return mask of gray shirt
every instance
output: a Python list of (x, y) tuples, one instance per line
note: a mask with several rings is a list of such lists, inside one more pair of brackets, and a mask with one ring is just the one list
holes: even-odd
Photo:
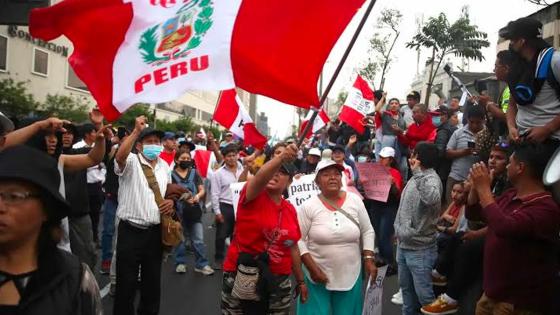
[(400, 107), (400, 111), (402, 115), (402, 119), (403, 119), (406, 125), (406, 129), (407, 128), (414, 122), (413, 117), (413, 112), (411, 108), (407, 105)]
[[(449, 176), (454, 179), (458, 181), (463, 181), (467, 179), (469, 171), (473, 164), (479, 162), (480, 158), (476, 155), (468, 155), (453, 160)], [(455, 131), (451, 137), (447, 145), (447, 150), (457, 150), (464, 149), (468, 148), (468, 142), (470, 141), (475, 142), (475, 135), (469, 130), (469, 126), (465, 124), (465, 126)]]
[(235, 174), (226, 168), (228, 167), (225, 165), (218, 169), (213, 175), (211, 179), (211, 184), (210, 188), (211, 192), (212, 208), (215, 214), (222, 214), (219, 206), (220, 202), (228, 204), (233, 205), (233, 198), (231, 190), (230, 185), (238, 182), (239, 177), (243, 171), (243, 166), (238, 162), (237, 168)]
[(441, 209), (442, 183), (437, 173), (432, 169), (418, 170), (413, 171), (413, 176), (408, 182), (403, 191), (399, 207), (394, 224), (395, 232), (399, 242), (399, 247), (410, 250), (421, 250), (436, 245), (437, 230), (436, 225)]
[[(524, 133), (527, 129), (532, 127), (543, 126), (560, 114), (560, 101), (555, 91), (547, 81), (545, 81), (540, 91), (537, 95), (533, 104), (523, 106), (519, 105), (517, 106), (518, 110), (516, 117), (516, 122), (520, 134)], [(560, 130), (556, 130), (551, 136), (553, 138), (560, 139)]]

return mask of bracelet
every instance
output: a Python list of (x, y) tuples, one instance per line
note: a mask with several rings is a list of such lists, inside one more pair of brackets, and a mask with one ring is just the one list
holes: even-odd
[(369, 259), (370, 260), (374, 260), (374, 256), (368, 255), (364, 256), (363, 257), (364, 260), (368, 260)]

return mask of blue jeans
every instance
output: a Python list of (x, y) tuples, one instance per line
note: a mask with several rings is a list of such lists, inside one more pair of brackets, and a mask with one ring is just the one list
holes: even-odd
[[(195, 268), (199, 269), (203, 268), (209, 264), (206, 255), (205, 247), (203, 237), (203, 224), (200, 222), (196, 222), (192, 223), (183, 223), (184, 227), (183, 227), (185, 235), (189, 237), (195, 256)], [(181, 244), (175, 248), (175, 264), (186, 264), (186, 251), (185, 244)]]
[(115, 232), (115, 217), (117, 209), (118, 203), (117, 201), (110, 198), (106, 198), (103, 207), (103, 227), (101, 243), (102, 251), (102, 261), (111, 260), (113, 251), (113, 239)]
[(380, 253), (381, 258), (390, 265), (394, 265), (395, 262), (393, 250), (393, 245), (394, 223), (398, 206), (399, 205), (394, 205), (382, 204), (377, 202), (373, 202), (371, 211), (372, 223), (374, 230), (375, 230), (377, 243)]
[(435, 298), (431, 276), (437, 257), (437, 246), (435, 243), (432, 247), (421, 250), (408, 250), (397, 247), (397, 256), (399, 285), (402, 290), (403, 300), (402, 315), (416, 315), (420, 313), (420, 308), (433, 302)]

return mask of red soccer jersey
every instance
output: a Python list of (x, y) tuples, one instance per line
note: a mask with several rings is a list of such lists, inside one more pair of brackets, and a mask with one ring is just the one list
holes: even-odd
[[(291, 274), (292, 264), (290, 247), (298, 242), (301, 237), (296, 211), (292, 204), (283, 199), (278, 206), (270, 197), (265, 189), (253, 200), (244, 204), (246, 193), (246, 184), (241, 192), (238, 207), (233, 239), (229, 247), (223, 268), (227, 272), (233, 272), (236, 270), (239, 250), (252, 254), (263, 253), (268, 246), (268, 252), (270, 259), (269, 264), (271, 272), (278, 275), (287, 275)], [(278, 225), (280, 212), (282, 212), (280, 225)]]

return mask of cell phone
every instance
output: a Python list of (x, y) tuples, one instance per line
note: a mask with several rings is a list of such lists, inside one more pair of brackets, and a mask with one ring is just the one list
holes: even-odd
[(473, 141), (468, 141), (468, 148), (470, 148), (474, 149), (476, 147), (476, 143)]

